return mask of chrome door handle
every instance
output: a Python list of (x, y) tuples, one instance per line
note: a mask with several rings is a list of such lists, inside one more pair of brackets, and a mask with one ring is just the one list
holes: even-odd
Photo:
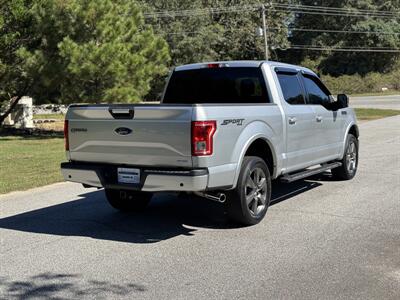
[(317, 116), (316, 119), (317, 122), (322, 122), (323, 118), (322, 116)]
[(290, 125), (292, 125), (296, 124), (297, 119), (294, 117), (289, 117), (288, 121)]

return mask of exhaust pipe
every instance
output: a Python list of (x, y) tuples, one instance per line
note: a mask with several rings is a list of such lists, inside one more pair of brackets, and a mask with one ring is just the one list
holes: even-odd
[(206, 194), (208, 193), (195, 192), (195, 194), (201, 197), (214, 201), (221, 203), (224, 203), (226, 200), (226, 195), (223, 193), (217, 193), (216, 195)]

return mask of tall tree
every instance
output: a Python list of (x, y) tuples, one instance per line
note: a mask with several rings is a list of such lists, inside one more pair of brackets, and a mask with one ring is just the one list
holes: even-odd
[[(298, 14), (291, 26), (298, 28), (323, 30), (320, 32), (298, 31), (293, 31), (290, 40), (292, 44), (301, 45), (313, 45), (325, 47), (335, 47), (339, 48), (350, 47), (358, 47), (366, 49), (379, 47), (386, 48), (400, 48), (400, 27), (399, 18), (371, 17), (365, 15), (356, 17), (341, 13), (341, 15), (322, 15)], [(399, 53), (371, 52), (322, 52), (310, 50), (291, 50), (292, 56), (289, 58), (298, 63), (305, 59), (317, 60), (319, 71), (336, 76), (343, 74), (353, 74), (358, 73), (363, 75), (369, 72), (384, 72), (389, 71), (399, 57)], [(300, 0), (301, 4), (305, 5), (320, 6), (338, 7), (350, 10), (356, 12), (361, 9), (392, 12), (400, 9), (400, 1), (344, 0), (337, 1), (307, 0)], [(347, 31), (370, 32), (372, 33), (352, 33)], [(330, 32), (327, 30), (346, 31), (344, 32)], [(385, 32), (379, 34), (372, 32)]]
[[(148, 14), (146, 21), (153, 26), (154, 30), (162, 35), (169, 45), (170, 49), (172, 66), (197, 62), (219, 60), (264, 59), (264, 39), (256, 34), (256, 29), (262, 26), (261, 11), (261, 4), (265, 2), (261, 0), (195, 0), (191, 1), (181, 0), (162, 1), (154, 0), (141, 0), (145, 10)], [(268, 24), (270, 28), (268, 36), (272, 58), (276, 58), (274, 48), (284, 47), (288, 46), (287, 35), (288, 12), (274, 11), (273, 7), (267, 6), (267, 14)], [(163, 81), (158, 79), (154, 82), (150, 100), (158, 96), (162, 90)], [(278, 0), (274, 2), (288, 3), (283, 0)]]
[(29, 90), (36, 78), (28, 76), (25, 70), (23, 50), (26, 46), (32, 44), (35, 38), (35, 34), (31, 27), (32, 23), (31, 15), (28, 12), (32, 5), (28, 1), (20, 0), (1, 0), (0, 3), (0, 93), (0, 126), (5, 118), (15, 107), (22, 96)]
[[(150, 82), (153, 77), (167, 71), (166, 66), (169, 58), (167, 45), (163, 39), (156, 35), (151, 27), (145, 24), (140, 8), (134, 1), (128, 0), (72, 0), (68, 1), (40, 0), (29, 1), (19, 0), (12, 0), (1, 4), (0, 9), (2, 13), (0, 48), (0, 74), (2, 82), (0, 89), (0, 99), (4, 100), (14, 99), (13, 104), (23, 95), (33, 96), (38, 102), (46, 101), (71, 102), (136, 102), (141, 100), (150, 88)], [(4, 118), (4, 113), (0, 118), (0, 125)]]

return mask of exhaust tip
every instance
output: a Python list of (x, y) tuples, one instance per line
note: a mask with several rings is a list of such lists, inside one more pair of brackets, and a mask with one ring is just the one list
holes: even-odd
[(223, 203), (226, 201), (226, 195), (224, 193), (220, 193), (222, 194), (219, 194), (219, 200), (222, 204)]

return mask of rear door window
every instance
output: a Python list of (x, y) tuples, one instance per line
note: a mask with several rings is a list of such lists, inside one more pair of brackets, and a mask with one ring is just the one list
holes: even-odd
[(297, 75), (297, 73), (290, 73), (278, 72), (277, 74), (278, 78), (284, 98), (287, 103), (293, 105), (300, 105), (305, 104), (305, 99), (303, 94), (303, 90), (299, 79)]
[(219, 68), (204, 68), (198, 69), (177, 71), (173, 72), (170, 79), (164, 96), (163, 103), (178, 104), (192, 104), (215, 103), (266, 103), (270, 102), (261, 68), (259, 67), (221, 67)]

